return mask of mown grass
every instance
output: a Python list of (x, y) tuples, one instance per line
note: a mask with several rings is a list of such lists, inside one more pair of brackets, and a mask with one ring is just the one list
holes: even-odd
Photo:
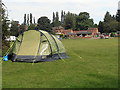
[(118, 40), (117, 38), (115, 39), (101, 39), (96, 40), (84, 39), (66, 39), (62, 40), (63, 43), (67, 50), (66, 54), (70, 57), (68, 59), (53, 61), (53, 62), (33, 63), (35, 64), (30, 63), (10, 62), (12, 61), (4, 62), (3, 61), (2, 68), (2, 76), (3, 74), (2, 83), (2, 87), (5, 88), (117, 88), (118, 86)]

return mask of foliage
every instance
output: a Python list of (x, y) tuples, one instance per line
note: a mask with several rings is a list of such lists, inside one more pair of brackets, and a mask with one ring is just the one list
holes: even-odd
[(28, 30), (35, 30), (36, 29), (35, 24), (30, 24), (30, 27), (29, 25)]
[(9, 30), (8, 32), (9, 25), (9, 21), (7, 16), (5, 12), (6, 12), (6, 9), (2, 7), (2, 40), (6, 40), (4, 39), (9, 36)]
[(103, 33), (104, 32), (103, 27), (104, 29), (103, 24), (103, 23), (104, 22), (100, 21), (98, 27), (99, 32)]
[(63, 19), (62, 23), (64, 20), (64, 24), (63, 25), (65, 29), (69, 29), (78, 30), (85, 30), (92, 27), (97, 27), (97, 25), (94, 25), (93, 19), (90, 19), (89, 13), (85, 12), (80, 12), (79, 15), (72, 13), (68, 12), (68, 13), (63, 15), (63, 11), (62, 14), (62, 16), (61, 16)]
[(64, 11), (62, 9), (61, 14), (61, 23), (63, 27), (64, 19)]
[(58, 12), (56, 12), (56, 17), (54, 11), (53, 13), (53, 18), (52, 25), (53, 27), (57, 27), (61, 25), (62, 26), (66, 29), (81, 30), (85, 30), (89, 28), (94, 28), (95, 27), (96, 29), (97, 25), (98, 24), (94, 24), (93, 19), (90, 18), (89, 13), (85, 12), (80, 12), (79, 15), (72, 13), (71, 12), (65, 13), (66, 12), (62, 10), (61, 13), (61, 23), (59, 20)]
[(75, 14), (69, 12), (65, 15), (64, 20), (64, 28), (66, 29), (70, 29), (74, 28), (75, 22)]
[(11, 24), (10, 30), (10, 34), (14, 36), (18, 36), (19, 32), (18, 22), (19, 23), (18, 21), (12, 21)]
[(52, 25), (54, 28), (55, 24), (55, 13), (53, 11), (53, 16)]
[(103, 28), (104, 27), (103, 29), (105, 33), (116, 32), (117, 30), (118, 22), (116, 20), (112, 20), (114, 21), (104, 22)]
[(35, 16), (34, 18), (34, 25), (35, 23)]
[(61, 23), (59, 20), (59, 15), (57, 11), (55, 16), (55, 13), (53, 11), (53, 17), (52, 26), (54, 27), (58, 27), (62, 24)]
[(23, 33), (26, 29), (26, 25), (22, 24), (20, 25), (19, 34)]
[(6, 14), (7, 11), (6, 8), (5, 4), (3, 4), (1, 10), (3, 12), (0, 12), (2, 17), (1, 20), (0, 24), (1, 23), (2, 23), (1, 27), (2, 25), (2, 50), (3, 52), (2, 53), (6, 52), (9, 47), (9, 42), (8, 42), (5, 40), (8, 36), (9, 38), (10, 32), (8, 31), (9, 27), (9, 23), (10, 25), (9, 21), (11, 20), (8, 20), (8, 13)]
[(26, 25), (26, 14), (24, 14), (24, 25)]
[(112, 15), (108, 12), (106, 12), (104, 19), (104, 21), (102, 23), (100, 20), (98, 27), (99, 30), (102, 34), (103, 32), (106, 33), (114, 32), (118, 31), (118, 23), (116, 19), (115, 20), (114, 16), (110, 16)]
[(29, 14), (27, 14), (27, 25), (29, 25)]
[(37, 29), (42, 30), (49, 31), (47, 32), (52, 32), (51, 28), (50, 19), (49, 21), (48, 17), (47, 17), (43, 16), (45, 17), (40, 17), (38, 20), (38, 22)]
[(85, 12), (80, 12), (79, 16), (76, 17), (76, 30), (87, 30), (89, 28), (94, 26), (94, 24), (93, 19), (90, 19), (89, 13)]
[(30, 24), (32, 24), (32, 13), (30, 13)]

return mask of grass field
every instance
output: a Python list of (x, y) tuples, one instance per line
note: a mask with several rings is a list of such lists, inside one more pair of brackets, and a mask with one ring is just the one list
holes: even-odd
[(30, 63), (10, 62), (12, 61), (4, 62), (3, 61), (2, 68), (2, 76), (3, 74), (2, 83), (2, 87), (5, 88), (117, 88), (118, 86), (118, 40), (117, 38), (115, 39), (99, 39), (95, 40), (85, 39), (67, 39), (62, 40), (63, 43), (66, 48), (67, 51), (67, 55), (70, 57), (68, 59), (53, 61), (53, 62), (33, 63), (35, 64)]

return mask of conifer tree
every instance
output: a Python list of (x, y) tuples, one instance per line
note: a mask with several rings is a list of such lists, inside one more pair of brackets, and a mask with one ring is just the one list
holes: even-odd
[(26, 25), (26, 14), (24, 14), (24, 25)]

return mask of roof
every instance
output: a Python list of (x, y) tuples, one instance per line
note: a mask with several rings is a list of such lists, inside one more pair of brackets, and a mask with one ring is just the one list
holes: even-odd
[(75, 34), (92, 34), (92, 32), (84, 31), (80, 31)]
[(76, 33), (67, 33), (67, 35), (76, 35)]

